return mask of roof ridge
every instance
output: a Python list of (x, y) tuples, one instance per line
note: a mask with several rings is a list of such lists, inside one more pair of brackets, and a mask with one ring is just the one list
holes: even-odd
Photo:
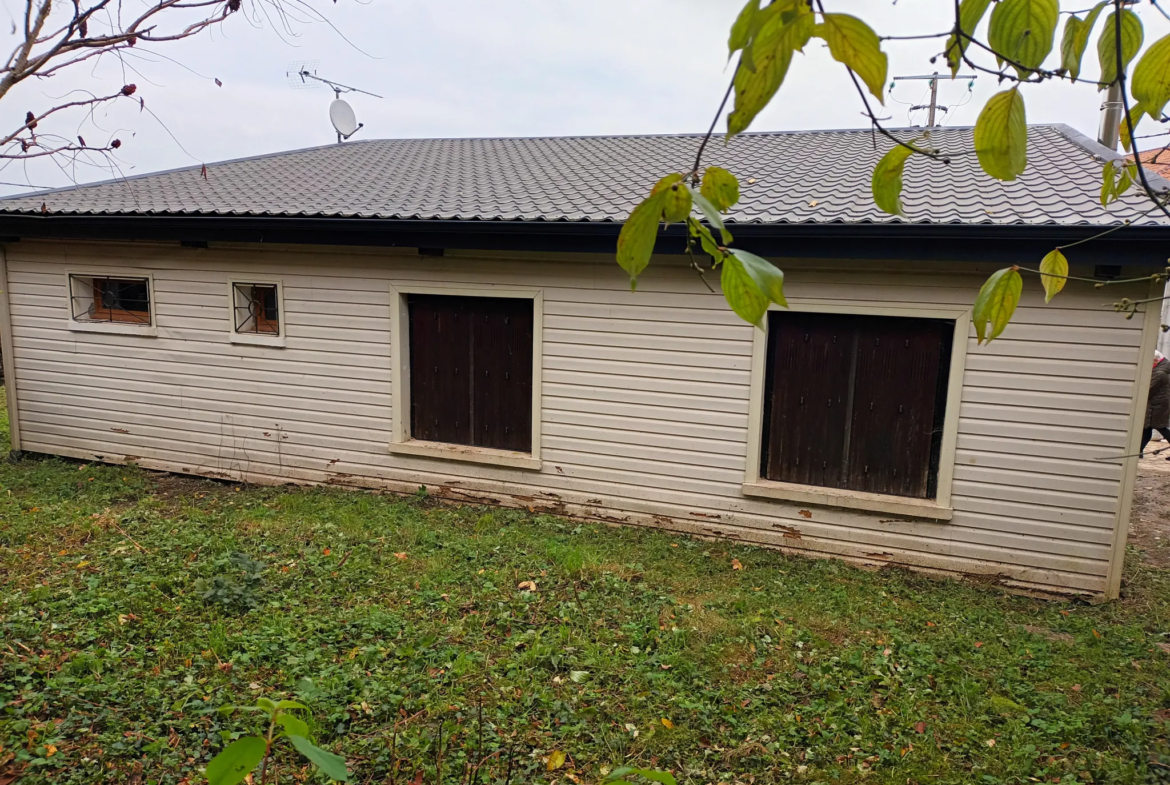
[[(1102, 161), (1128, 161), (1132, 155), (1113, 150), (1066, 124), (1057, 123), (1050, 126), (1079, 146), (1096, 159)], [(1146, 179), (1153, 191), (1161, 191), (1170, 189), (1170, 182), (1149, 167), (1143, 167), (1146, 174)]]

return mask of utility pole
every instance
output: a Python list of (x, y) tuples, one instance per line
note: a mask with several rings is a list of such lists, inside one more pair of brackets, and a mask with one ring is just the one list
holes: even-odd
[[(937, 127), (936, 119), (938, 110), (947, 111), (946, 107), (938, 107), (938, 90), (939, 74), (936, 72), (930, 75), (914, 75), (893, 77), (895, 82), (902, 81), (929, 80), (931, 93), (930, 103), (926, 105), (911, 106), (911, 110), (924, 109), (929, 109), (928, 122), (927, 128)], [(976, 75), (956, 75), (954, 79), (975, 79)]]

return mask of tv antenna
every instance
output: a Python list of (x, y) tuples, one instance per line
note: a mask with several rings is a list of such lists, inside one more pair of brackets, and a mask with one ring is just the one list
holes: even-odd
[[(929, 109), (927, 128), (936, 128), (936, 114), (940, 110), (944, 113), (948, 111), (947, 106), (938, 106), (938, 86), (940, 77), (938, 71), (930, 75), (911, 75), (894, 77), (894, 82), (903, 81), (930, 80), (931, 95), (929, 104), (912, 106), (910, 111), (922, 109)], [(974, 75), (956, 75), (952, 79), (968, 79), (973, 83), (968, 85), (970, 90), (974, 81), (978, 76)]]
[(379, 95), (321, 77), (317, 73), (318, 61), (302, 61), (291, 64), (286, 72), (286, 77), (292, 89), (301, 89), (325, 86), (333, 90), (336, 98), (331, 102), (329, 109), (329, 118), (337, 134), (338, 145), (352, 136), (365, 125), (357, 122), (355, 113), (351, 105), (340, 96), (345, 93), (359, 93), (377, 98), (384, 98)]

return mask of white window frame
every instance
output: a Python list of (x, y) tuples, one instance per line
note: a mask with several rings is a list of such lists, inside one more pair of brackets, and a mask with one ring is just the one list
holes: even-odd
[[(766, 316), (763, 329), (754, 329), (749, 408), (748, 451), (742, 492), (746, 495), (823, 506), (873, 511), (886, 514), (949, 521), (953, 515), (951, 500), (959, 419), (971, 316), (971, 308), (909, 304), (891, 304), (875, 305), (870, 301), (791, 301), (789, 311), (864, 316), (888, 316), (955, 320), (937, 479), (937, 495), (932, 500), (768, 480), (760, 476), (760, 462), (763, 434), (763, 417), (768, 337)], [(773, 305), (769, 310), (783, 310)]]
[[(147, 271), (112, 268), (87, 268), (85, 269), (66, 269), (65, 274), (67, 321), (67, 329), (76, 332), (83, 332), (130, 335), (153, 337), (157, 337), (157, 302), (155, 291), (153, 274)], [(119, 322), (89, 321), (75, 319), (73, 311), (73, 277), (129, 279), (145, 279), (147, 283), (149, 302), (149, 324), (143, 324)]]
[[(284, 280), (265, 277), (235, 277), (228, 280), (227, 289), (229, 310), (228, 315), (228, 330), (230, 342), (234, 344), (253, 345), (282, 348), (286, 346), (286, 313), (284, 299)], [(277, 286), (278, 330), (277, 335), (246, 332), (242, 333), (236, 330), (235, 319), (235, 289), (236, 285), (250, 285)]]
[[(392, 283), (390, 287), (392, 328), (392, 439), (388, 447), (391, 453), (532, 470), (541, 470), (541, 430), (543, 311), (543, 290), (536, 288), (499, 288), (488, 285), (473, 287)], [(533, 360), (532, 377), (531, 452), (522, 452), (411, 439), (410, 434), (410, 385), (409, 310), (406, 299), (409, 294), (527, 299), (533, 301)]]

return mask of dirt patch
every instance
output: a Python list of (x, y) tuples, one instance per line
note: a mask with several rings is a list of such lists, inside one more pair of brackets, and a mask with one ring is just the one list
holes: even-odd
[(1075, 643), (1075, 638), (1071, 634), (1056, 632), (1043, 627), (1032, 625), (1022, 625), (1022, 629), (1031, 634), (1039, 636), (1051, 641), (1067, 643)]
[(228, 496), (239, 490), (240, 484), (188, 475), (161, 473), (152, 473), (153, 495), (159, 500), (164, 513), (175, 514), (186, 504), (194, 501)]
[[(1159, 568), (1170, 568), (1170, 461), (1166, 460), (1170, 454), (1169, 450), (1160, 454), (1147, 456), (1141, 459), (1135, 485), (1134, 498), (1130, 521), (1128, 544), (1142, 552), (1143, 562)], [(1150, 448), (1159, 449), (1166, 446), (1165, 442), (1153, 442)]]

